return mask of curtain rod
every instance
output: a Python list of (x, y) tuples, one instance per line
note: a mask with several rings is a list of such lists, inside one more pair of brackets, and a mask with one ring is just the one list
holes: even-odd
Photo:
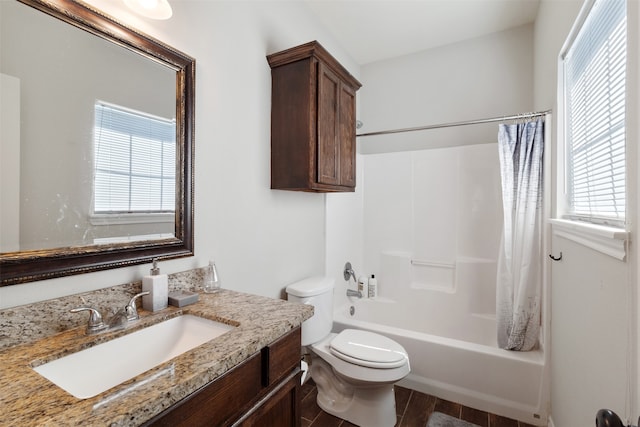
[(451, 127), (498, 122), (504, 121), (525, 119), (542, 116), (551, 113), (551, 110), (537, 112), (525, 113), (514, 115), (489, 118), (448, 123), (424, 126), (381, 131), (372, 132), (357, 134), (356, 137), (372, 136), (390, 134), (426, 130)]

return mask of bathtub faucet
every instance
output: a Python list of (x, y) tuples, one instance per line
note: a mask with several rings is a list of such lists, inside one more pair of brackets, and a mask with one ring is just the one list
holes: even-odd
[(363, 297), (362, 292), (361, 292), (357, 290), (347, 289), (346, 295), (349, 297), (354, 297), (361, 298)]
[(357, 283), (357, 281), (355, 273), (350, 262), (347, 262), (344, 267), (343, 274), (343, 276), (345, 281), (349, 281), (350, 278), (353, 278), (354, 282)]

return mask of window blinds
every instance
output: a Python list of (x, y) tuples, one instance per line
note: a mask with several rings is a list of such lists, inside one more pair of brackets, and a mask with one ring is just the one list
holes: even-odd
[(94, 213), (175, 212), (175, 180), (176, 166), (175, 122), (98, 102), (95, 106), (95, 125), (94, 134), (95, 156), (94, 191)]
[(568, 211), (565, 217), (622, 226), (625, 219), (625, 80), (626, 58), (626, 5), (624, 0), (597, 0), (564, 58), (564, 67), (567, 134), (567, 183)]

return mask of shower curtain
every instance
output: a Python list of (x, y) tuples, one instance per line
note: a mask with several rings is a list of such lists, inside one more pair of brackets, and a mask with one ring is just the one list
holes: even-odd
[(542, 119), (524, 123), (499, 125), (498, 142), (503, 198), (504, 223), (498, 263), (496, 295), (497, 336), (499, 347), (507, 350), (527, 351), (536, 347), (539, 335), (542, 268), (541, 248), (542, 186), (542, 168), (544, 123)]

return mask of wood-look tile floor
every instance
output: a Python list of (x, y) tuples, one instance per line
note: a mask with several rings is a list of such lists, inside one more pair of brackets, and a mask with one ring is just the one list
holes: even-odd
[[(444, 400), (406, 388), (395, 386), (397, 420), (396, 427), (425, 427), (429, 416), (434, 412), (440, 412), (476, 424), (481, 427), (534, 427), (528, 424), (464, 406), (460, 404)], [(302, 427), (353, 427), (353, 424), (331, 415), (321, 410), (316, 401), (317, 388), (311, 379), (302, 388), (302, 400), (301, 404), (302, 422)]]

